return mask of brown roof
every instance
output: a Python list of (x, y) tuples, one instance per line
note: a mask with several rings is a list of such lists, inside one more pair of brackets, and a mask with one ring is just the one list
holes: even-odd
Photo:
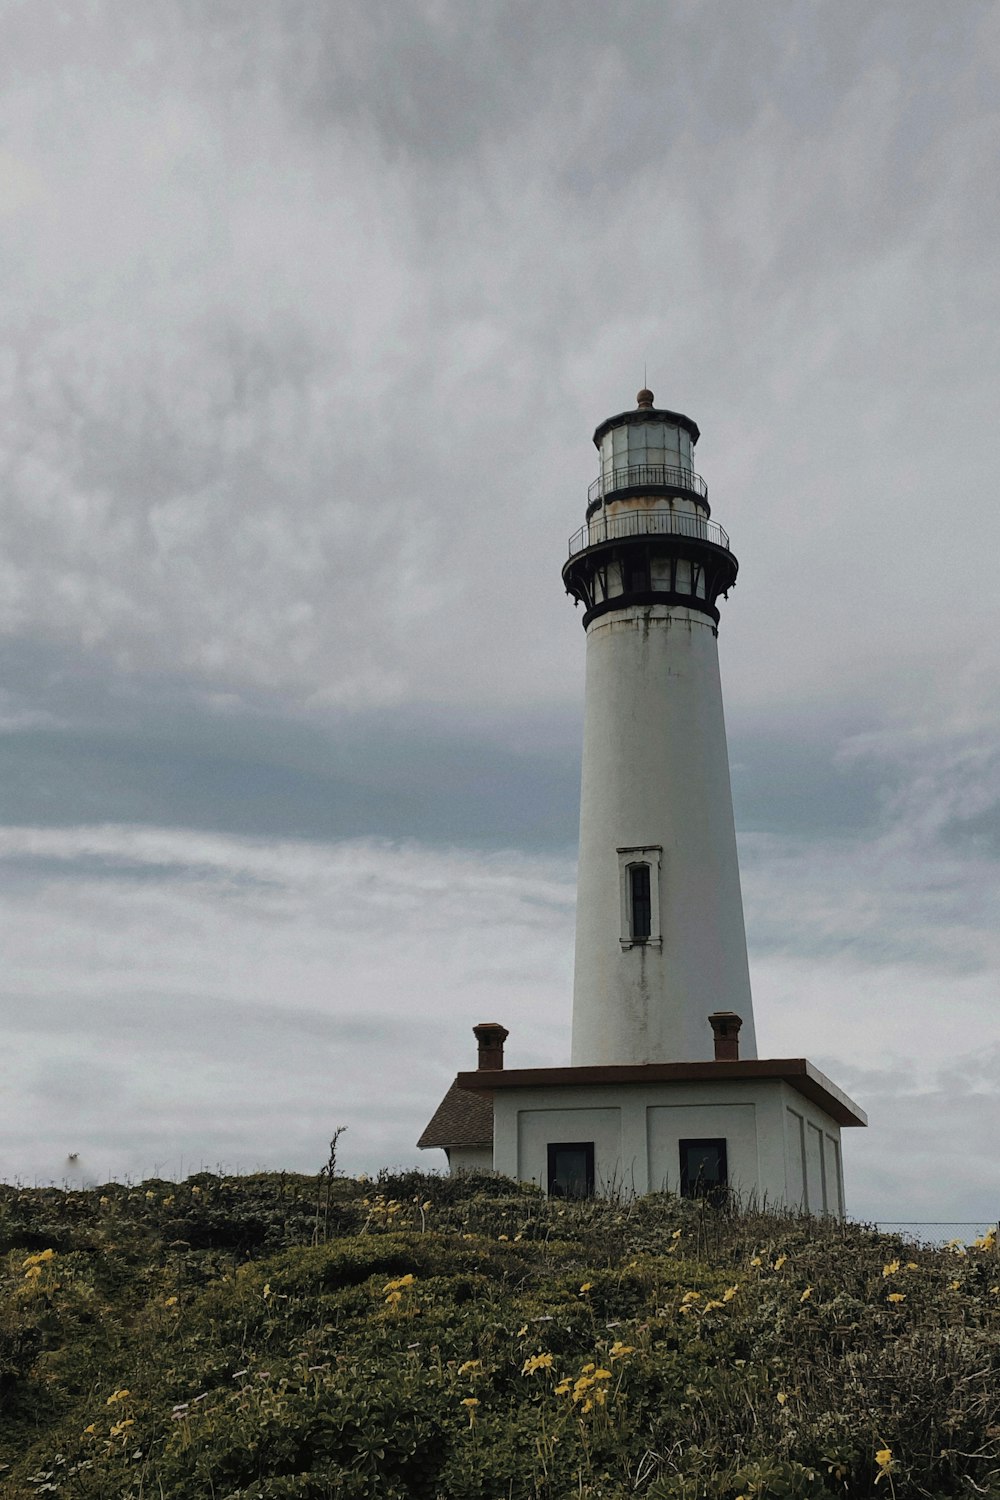
[(817, 1104), (842, 1126), (867, 1126), (867, 1116), (854, 1102), (805, 1058), (787, 1059), (747, 1059), (720, 1061), (497, 1070), (485, 1076), (480, 1072), (460, 1072), (454, 1086), (462, 1090), (490, 1090), (490, 1100), (496, 1088), (544, 1088), (616, 1084), (620, 1085), (700, 1081), (722, 1081), (738, 1079), (772, 1079), (784, 1081)]
[[(493, 1144), (493, 1114), (492, 1093), (486, 1089), (478, 1089), (474, 1092), (460, 1086), (456, 1080), (450, 1087), (418, 1141), (418, 1148), (487, 1146)], [(497, 1069), (491, 1072), (491, 1078), (500, 1075)]]

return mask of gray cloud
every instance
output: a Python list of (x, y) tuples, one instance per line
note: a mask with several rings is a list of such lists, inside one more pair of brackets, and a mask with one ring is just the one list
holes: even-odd
[[(319, 1125), (268, 1070), (263, 1036), (271, 1014), (283, 1060), (339, 1025), (349, 1071), (383, 1073), (415, 991), (439, 1003), (412, 1095), (365, 1110), (366, 1161), (405, 1150), (481, 1006), (517, 1016), (534, 1056), (565, 1054), (569, 923), (584, 641), (557, 574), (592, 476), (594, 422), (628, 404), (642, 377), (702, 425), (699, 462), (742, 565), (720, 632), (761, 1031), (783, 1051), (815, 1050), (835, 1074), (865, 1064), (873, 1118), (880, 1098), (927, 1100), (959, 1142), (992, 1103), (928, 1069), (994, 1029), (999, 607), (982, 560), (1000, 549), (994, 428), (999, 21), (991, 4), (886, 3), (625, 6), (416, 4), (390, 12), (356, 3), (37, 4), (3, 6), (0, 301), (0, 807), (9, 911), (19, 945), (4, 1004), (18, 1016), (35, 1000), (48, 1028), (24, 1033), (13, 1079), (30, 1092), (29, 1126), (12, 1119), (4, 1171), (56, 1172), (73, 1118), (121, 1171), (160, 1158), (306, 1161)], [(273, 1103), (268, 1139), (198, 1049), (221, 1046), (220, 1025), (243, 1037), (244, 1084)], [(168, 996), (192, 1050), (166, 1070)], [(879, 1178), (884, 1125), (857, 1151), (861, 1181)], [(892, 1156), (930, 1154), (939, 1147), (918, 1130), (892, 1136)], [(115, 1089), (128, 1098), (121, 1129), (100, 1105)], [(317, 1069), (303, 1085), (323, 1102), (330, 1080)], [(50, 1135), (38, 1115), (63, 1096)], [(897, 1187), (925, 1201), (909, 1167)], [(91, 1003), (100, 1038), (79, 1023)], [(380, 940), (388, 910), (399, 942)]]

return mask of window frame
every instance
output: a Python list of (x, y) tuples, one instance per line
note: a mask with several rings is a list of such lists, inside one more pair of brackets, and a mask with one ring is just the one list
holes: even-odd
[(593, 1197), (595, 1189), (595, 1142), (548, 1142), (547, 1147), (546, 1191), (548, 1196), (568, 1196), (564, 1194), (553, 1195), (553, 1184), (555, 1164), (555, 1153), (559, 1151), (580, 1151), (584, 1153), (586, 1185), (585, 1197)]
[[(717, 1206), (726, 1201), (729, 1191), (728, 1160), (728, 1147), (727, 1138), (698, 1138), (680, 1138), (678, 1144), (680, 1175), (679, 1184), (681, 1197), (693, 1199), (703, 1198), (709, 1203)], [(697, 1178), (693, 1185), (688, 1175), (688, 1161), (687, 1152), (693, 1149), (706, 1147), (716, 1148), (719, 1154), (723, 1175), (722, 1180), (709, 1186), (703, 1191), (697, 1191)]]
[[(662, 948), (660, 877), (663, 851), (662, 846), (647, 845), (622, 847), (617, 848), (620, 883), (620, 944), (623, 951), (636, 947)], [(649, 871), (649, 935), (637, 936), (633, 933), (632, 866), (645, 865)]]

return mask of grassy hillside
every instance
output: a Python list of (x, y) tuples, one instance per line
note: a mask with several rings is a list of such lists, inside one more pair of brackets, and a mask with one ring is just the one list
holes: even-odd
[(317, 1188), (315, 1179), (273, 1175), (227, 1179), (203, 1174), (182, 1184), (159, 1181), (87, 1191), (0, 1188), (3, 1303), (0, 1318), (0, 1495), (168, 1500), (393, 1499), (460, 1500), (667, 1497), (1000, 1496), (1000, 1265), (994, 1244), (929, 1251), (862, 1229), (795, 1217), (733, 1216), (660, 1195), (631, 1204), (548, 1203), (531, 1190), (489, 1176), (455, 1181), (414, 1174)]

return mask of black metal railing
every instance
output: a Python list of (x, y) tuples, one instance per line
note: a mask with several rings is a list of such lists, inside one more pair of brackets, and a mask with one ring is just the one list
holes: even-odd
[(719, 524), (700, 515), (675, 511), (630, 511), (613, 517), (601, 515), (579, 529), (569, 540), (569, 553), (571, 557), (591, 546), (614, 540), (644, 535), (674, 535), (707, 541), (730, 551), (729, 535)]
[(617, 466), (609, 474), (602, 474), (589, 486), (588, 503), (592, 503), (612, 493), (625, 489), (645, 486), (668, 487), (691, 493), (707, 500), (708, 488), (704, 479), (692, 470), (683, 467), (653, 464)]

